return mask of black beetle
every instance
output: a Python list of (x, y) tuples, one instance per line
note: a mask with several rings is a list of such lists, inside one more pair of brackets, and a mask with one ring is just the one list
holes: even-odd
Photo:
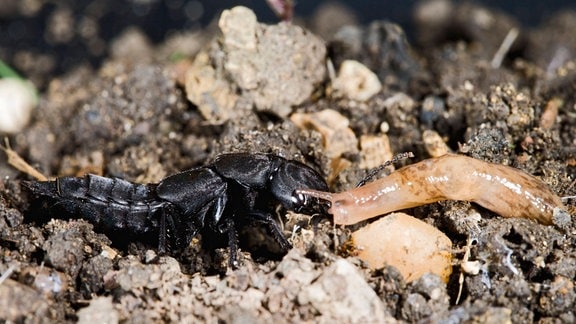
[(271, 215), (271, 203), (279, 203), (287, 209), (308, 214), (322, 212), (319, 202), (295, 195), (295, 189), (305, 189), (328, 190), (326, 182), (316, 171), (301, 163), (270, 154), (231, 153), (218, 156), (212, 164), (168, 176), (156, 184), (136, 184), (117, 178), (108, 178), (89, 174), (83, 177), (63, 177), (50, 182), (22, 181), (22, 185), (35, 197), (35, 201), (43, 210), (48, 209), (50, 217), (65, 218), (83, 218), (95, 225), (96, 229), (108, 234), (113, 239), (116, 235), (141, 238), (157, 236), (159, 253), (169, 252), (174, 253), (189, 245), (192, 239), (199, 231), (208, 227), (215, 232), (227, 234), (230, 250), (230, 266), (237, 266), (237, 220), (242, 219), (265, 224), (275, 240), (283, 250), (289, 249), (290, 245)]

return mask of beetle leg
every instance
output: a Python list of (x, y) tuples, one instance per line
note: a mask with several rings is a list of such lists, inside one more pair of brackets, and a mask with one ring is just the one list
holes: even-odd
[(159, 255), (165, 255), (167, 251), (168, 246), (167, 241), (167, 234), (166, 217), (166, 213), (164, 209), (162, 209), (160, 213), (160, 221), (159, 238), (158, 251)]
[(227, 204), (228, 199), (228, 195), (227, 194), (223, 194), (218, 197), (214, 207), (212, 221), (214, 222), (213, 226), (217, 226), (215, 225), (218, 224), (222, 217)]
[(234, 225), (234, 222), (231, 217), (227, 217), (224, 222), (225, 226), (224, 230), (226, 231), (228, 236), (229, 252), (230, 256), (229, 257), (229, 267), (235, 269), (239, 267), (237, 256), (238, 258), (238, 239), (236, 229)]
[(272, 216), (271, 214), (263, 212), (258, 211), (254, 211), (247, 214), (252, 217), (251, 221), (258, 222), (262, 224), (266, 225), (275, 241), (277, 242), (284, 251), (287, 251), (293, 247), (288, 241), (282, 232), (279, 226)]

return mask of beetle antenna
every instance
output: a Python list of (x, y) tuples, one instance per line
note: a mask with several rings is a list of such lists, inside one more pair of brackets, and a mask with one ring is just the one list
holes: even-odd
[(392, 159), (373, 169), (355, 186), (359, 187), (364, 185), (371, 180), (379, 173), (384, 169), (389, 166), (402, 160), (409, 158), (413, 158), (414, 154), (411, 152), (403, 152), (405, 153), (401, 153), (394, 155)]

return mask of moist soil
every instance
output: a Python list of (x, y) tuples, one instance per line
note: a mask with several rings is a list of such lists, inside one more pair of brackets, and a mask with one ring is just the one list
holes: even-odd
[[(31, 79), (41, 82), (40, 103), (26, 129), (8, 137), (11, 146), (22, 158), (48, 176), (78, 176), (91, 173), (142, 183), (156, 183), (172, 173), (209, 164), (219, 154), (231, 152), (272, 153), (305, 163), (329, 179), (332, 192), (352, 188), (371, 171), (361, 167), (362, 147), (347, 147), (336, 155), (328, 153), (321, 132), (297, 127), (290, 118), (293, 113), (313, 113), (332, 108), (346, 118), (355, 137), (387, 134), (392, 153), (414, 152), (415, 158), (400, 161), (398, 167), (431, 157), (422, 134), (435, 130), (450, 150), (487, 161), (509, 165), (540, 178), (559, 196), (575, 196), (576, 158), (576, 12), (560, 11), (541, 25), (528, 28), (503, 13), (479, 5), (431, 1), (415, 6), (415, 39), (407, 41), (401, 27), (388, 21), (346, 26), (322, 15), (334, 12), (326, 9), (310, 19), (326, 22), (322, 29), (284, 24), (254, 26), (255, 37), (245, 36), (246, 22), (223, 24), (173, 36), (158, 44), (151, 44), (142, 33), (133, 28), (106, 45), (110, 54), (98, 68), (82, 64), (58, 76), (42, 74), (42, 69), (29, 68)], [(507, 322), (572, 323), (576, 321), (576, 226), (573, 220), (561, 226), (546, 226), (527, 219), (504, 218), (473, 203), (448, 201), (424, 205), (404, 211), (440, 229), (453, 241), (453, 271), (448, 284), (430, 274), (408, 284), (393, 266), (370, 270), (360, 259), (343, 254), (340, 246), (360, 224), (349, 227), (334, 226), (328, 217), (299, 215), (281, 208), (273, 209), (294, 248), (283, 252), (267, 240), (267, 232), (255, 226), (240, 233), (239, 268), (228, 268), (228, 247), (209, 232), (195, 236), (189, 247), (176, 255), (158, 255), (153, 243), (132, 241), (99, 232), (79, 214), (69, 219), (47, 219), (45, 211), (30, 212), (33, 199), (19, 185), (30, 177), (9, 165), (5, 156), (0, 154), (0, 274), (0, 319), (17, 322), (272, 322)], [(363, 102), (333, 89), (331, 79), (345, 60), (357, 60), (378, 76), (382, 89)], [(467, 241), (473, 242), (467, 261), (477, 261), (478, 271), (463, 271), (461, 265)], [(519, 32), (511, 46), (497, 54), (510, 31)], [(575, 217), (575, 198), (563, 200), (569, 213)], [(236, 19), (251, 19), (248, 12)]]

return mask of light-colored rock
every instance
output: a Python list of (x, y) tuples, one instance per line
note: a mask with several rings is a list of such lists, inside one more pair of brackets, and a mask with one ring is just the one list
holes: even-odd
[(367, 101), (381, 90), (382, 86), (377, 75), (361, 63), (353, 60), (345, 60), (341, 65), (337, 77), (333, 80), (332, 87), (335, 92), (347, 98), (358, 101)]
[(189, 69), (187, 70), (185, 78), (185, 87), (188, 100), (195, 104), (205, 119), (212, 124), (220, 124), (234, 116), (234, 107), (238, 99), (237, 95), (231, 86), (210, 64), (210, 58), (206, 52), (200, 52), (197, 56)]
[(394, 321), (386, 312), (381, 300), (355, 267), (350, 263), (344, 259), (340, 259), (335, 262), (315, 281), (300, 292), (298, 296), (298, 302), (302, 305), (309, 304), (317, 310), (321, 315), (315, 319), (319, 322), (326, 323), (330, 322), (351, 323), (382, 323)]
[(425, 130), (422, 135), (423, 142), (426, 150), (431, 157), (439, 157), (452, 152), (451, 150), (440, 135), (436, 131), (432, 130)]
[(38, 100), (32, 84), (26, 81), (14, 78), (5, 78), (0, 80), (0, 133), (5, 133), (14, 134), (20, 132), (29, 122), (33, 109), (36, 107)]
[(408, 283), (427, 273), (434, 273), (447, 282), (452, 270), (452, 252), (452, 242), (447, 236), (436, 228), (418, 219), (403, 213), (392, 213), (360, 229), (352, 234), (352, 243), (357, 252), (357, 256), (364, 261), (374, 270), (389, 265), (396, 267)]
[(344, 152), (354, 153), (358, 152), (358, 141), (353, 131), (349, 126), (349, 120), (337, 111), (330, 109), (326, 109), (321, 111), (313, 113), (295, 113), (291, 116), (291, 120), (299, 127), (303, 129), (311, 129), (319, 132), (322, 136), (326, 155), (331, 158), (335, 158), (340, 157)]
[(274, 25), (258, 24), (255, 14), (247, 8), (239, 6), (223, 12), (218, 24), (222, 33), (221, 38), (213, 41), (210, 49), (199, 54), (186, 77), (186, 90), (190, 101), (199, 107), (202, 114), (210, 123), (217, 124), (233, 118), (242, 118), (242, 112), (237, 111), (236, 101), (241, 98), (259, 111), (271, 112), (285, 118), (292, 110), (293, 106), (299, 105), (308, 100), (317, 86), (323, 82), (326, 75), (325, 59), (326, 49), (323, 41), (300, 27), (285, 23)]
[(359, 168), (370, 169), (378, 167), (388, 161), (392, 160), (393, 155), (389, 139), (386, 134), (382, 134), (378, 135), (362, 135), (360, 139), (360, 151), (362, 158)]
[(77, 312), (79, 324), (90, 324), (94, 323), (109, 324), (114, 324), (119, 322), (119, 317), (117, 312), (114, 308), (112, 301), (112, 297), (97, 297), (91, 301), (89, 306), (81, 309)]

